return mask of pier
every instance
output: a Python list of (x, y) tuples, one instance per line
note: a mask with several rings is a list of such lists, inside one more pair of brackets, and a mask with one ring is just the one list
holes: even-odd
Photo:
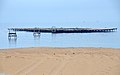
[(33, 36), (36, 37), (40, 37), (41, 33), (104, 33), (113, 32), (117, 31), (117, 28), (57, 28), (54, 27), (50, 28), (8, 28), (9, 32), (8, 35), (9, 39), (14, 38), (16, 39), (17, 37), (16, 31), (20, 31), (33, 32)]
[(98, 33), (102, 32), (106, 33), (104, 32), (114, 32), (118, 29), (116, 28), (57, 28), (54, 27), (50, 28), (10, 28), (7, 30), (20, 31), (33, 32), (34, 32), (34, 35), (42, 33), (94, 33), (98, 32)]

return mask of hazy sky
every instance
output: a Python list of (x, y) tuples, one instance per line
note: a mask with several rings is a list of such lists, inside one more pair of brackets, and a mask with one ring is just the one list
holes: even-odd
[(46, 23), (73, 23), (88, 22), (119, 22), (120, 18), (120, 13), (119, 0), (0, 0), (0, 23), (39, 23), (37, 24)]

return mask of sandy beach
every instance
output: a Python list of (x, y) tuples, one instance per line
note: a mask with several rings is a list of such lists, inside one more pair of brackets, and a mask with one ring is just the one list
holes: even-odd
[(28, 48), (10, 49), (1, 49), (0, 52), (0, 75), (3, 73), (7, 75), (120, 75), (120, 49), (104, 48), (45, 48), (39, 47), (41, 48)]

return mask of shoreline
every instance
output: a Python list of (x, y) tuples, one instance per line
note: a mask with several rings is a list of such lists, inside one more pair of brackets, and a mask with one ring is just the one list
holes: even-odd
[(10, 48), (0, 48), (0, 52), (1, 50), (5, 50), (16, 49), (21, 49), (34, 48), (55, 48), (64, 49), (77, 48), (75, 49), (82, 48), (96, 48), (109, 49), (120, 49), (120, 48), (110, 47), (50, 47), (44, 46), (46, 47), (41, 47), (37, 46), (39, 47), (22, 47)]
[(77, 48), (66, 48), (42, 47), (33, 47), (29, 48), (19, 48), (0, 50), (0, 73), (4, 73), (10, 75), (82, 75), (80, 74), (85, 75), (120, 75), (120, 47), (119, 49), (107, 48), (95, 48), (91, 47), (85, 48), (87, 47)]

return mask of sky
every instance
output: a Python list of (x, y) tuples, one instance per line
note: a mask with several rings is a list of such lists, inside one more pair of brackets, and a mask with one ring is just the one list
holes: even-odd
[(106, 25), (109, 21), (109, 23), (113, 22), (116, 23), (120, 23), (120, 7), (119, 5), (120, 1), (118, 0), (0, 0), (0, 23), (13, 23), (17, 24), (21, 23), (22, 24), (26, 23), (37, 24), (62, 24), (64, 23), (73, 24), (87, 22), (97, 22), (106, 23)]

